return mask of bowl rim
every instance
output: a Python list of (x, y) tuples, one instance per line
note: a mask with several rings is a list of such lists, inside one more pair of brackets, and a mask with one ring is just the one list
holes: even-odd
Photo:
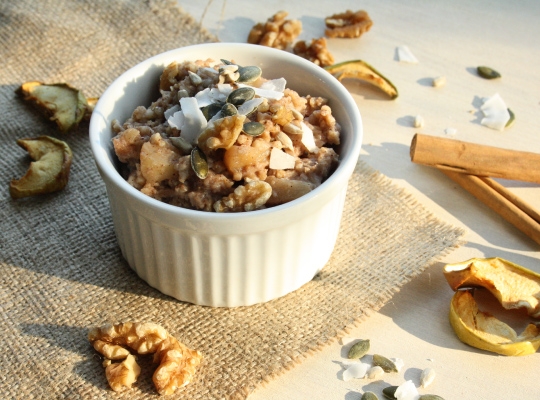
[[(313, 202), (331, 187), (339, 186), (343, 180), (348, 181), (359, 158), (363, 135), (362, 119), (357, 105), (352, 96), (338, 80), (324, 69), (305, 59), (285, 51), (258, 45), (243, 43), (204, 43), (179, 48), (160, 53), (144, 60), (125, 71), (112, 82), (100, 97), (93, 111), (89, 126), (89, 136), (91, 148), (97, 168), (103, 179), (113, 183), (118, 189), (131, 196), (141, 204), (163, 212), (191, 219), (206, 220), (229, 220), (250, 219), (268, 215), (277, 216), (282, 213), (305, 206)], [(129, 184), (116, 169), (106, 150), (108, 143), (102, 143), (100, 137), (101, 131), (100, 124), (103, 119), (110, 124), (112, 122), (103, 116), (101, 109), (113, 93), (121, 88), (134, 77), (140, 77), (149, 71), (152, 66), (164, 66), (169, 63), (162, 61), (178, 54), (178, 58), (188, 59), (189, 55), (181, 55), (201, 49), (208, 49), (209, 55), (214, 47), (228, 46), (233, 50), (250, 48), (253, 52), (261, 52), (288, 60), (308, 70), (326, 85), (330, 85), (331, 89), (347, 108), (346, 112), (350, 119), (350, 123), (353, 128), (346, 156), (340, 159), (336, 170), (319, 186), (309, 193), (287, 203), (263, 209), (246, 212), (230, 213), (219, 213), (189, 209), (165, 203), (144, 194)]]

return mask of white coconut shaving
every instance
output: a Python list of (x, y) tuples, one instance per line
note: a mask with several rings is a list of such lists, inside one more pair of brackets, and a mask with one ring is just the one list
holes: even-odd
[(398, 386), (394, 394), (395, 398), (398, 400), (417, 400), (420, 396), (418, 391), (416, 387), (412, 381), (409, 380)]
[(199, 107), (199, 105), (196, 99), (192, 97), (188, 97), (180, 99), (180, 104), (183, 114), (183, 124), (179, 128), (181, 131), (181, 136), (189, 143), (193, 143), (202, 131), (207, 125), (207, 121)]
[(406, 45), (401, 45), (397, 47), (397, 53), (398, 59), (400, 62), (404, 62), (413, 64), (417, 64), (419, 62), (418, 60)]
[[(175, 112), (170, 116), (167, 119), (168, 124), (172, 127), (180, 130), (184, 123), (184, 116), (183, 111), (180, 110)], [(180, 108), (180, 106), (177, 107)]]
[(314, 153), (318, 152), (319, 149), (315, 143), (313, 132), (304, 122), (301, 122), (302, 133), (302, 137), (301, 141), (307, 149), (309, 152)]
[[(269, 82), (277, 81), (272, 79), (272, 81), (268, 81), (264, 83), (261, 87), (255, 87), (243, 84), (238, 84), (238, 87), (248, 87), (252, 88), (257, 96), (262, 97), (269, 99), (280, 100), (284, 95), (283, 90), (275, 90), (281, 87), (273, 84), (269, 84)], [(266, 84), (269, 85), (262, 86)]]
[(281, 150), (273, 147), (270, 156), (269, 164), (269, 168), (277, 170), (293, 169), (296, 161), (295, 157), (288, 154)]
[(263, 98), (259, 97), (258, 98), (254, 98), (246, 101), (238, 107), (238, 114), (242, 115), (246, 115), (252, 112), (256, 108), (264, 101)]
[(273, 91), (284, 92), (284, 91), (286, 87), (286, 82), (285, 78), (277, 78), (279, 79), (274, 79), (266, 81), (261, 84), (259, 88), (265, 90), (269, 90)]
[(360, 363), (355, 363), (348, 367), (343, 373), (343, 379), (344, 381), (348, 381), (352, 379), (359, 379), (364, 378), (367, 372), (370, 367), (370, 365), (365, 363), (359, 362)]
[(178, 104), (168, 109), (164, 112), (164, 116), (167, 120), (175, 113), (179, 111), (180, 111), (180, 105)]
[(490, 128), (501, 131), (503, 130), (510, 119), (510, 114), (506, 105), (504, 101), (498, 93), (488, 98), (484, 98), (483, 104), (480, 108), (484, 115), (484, 117), (481, 121), (481, 124)]

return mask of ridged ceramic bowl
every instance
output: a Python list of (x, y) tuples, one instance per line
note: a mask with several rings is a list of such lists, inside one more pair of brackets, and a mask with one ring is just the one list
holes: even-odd
[[(350, 94), (336, 79), (315, 64), (287, 52), (250, 44), (216, 43), (190, 46), (163, 53), (146, 60), (125, 72), (104, 92), (96, 106), (90, 122), (90, 143), (97, 167), (105, 183), (117, 238), (123, 255), (133, 270), (151, 286), (179, 300), (201, 305), (225, 307), (244, 306), (271, 300), (289, 293), (311, 280), (327, 263), (336, 243), (348, 182), (359, 156), (362, 138), (362, 124), (358, 109)], [(294, 201), (268, 209), (238, 213), (217, 213), (191, 210), (166, 204), (147, 196), (128, 184), (117, 170), (118, 161), (113, 149), (111, 122), (115, 119), (124, 122), (138, 105), (148, 105), (159, 97), (157, 89), (162, 69), (173, 61), (208, 59), (232, 59), (242, 65), (259, 65), (265, 78), (286, 78), (288, 86), (303, 95), (311, 94), (328, 98), (334, 116), (342, 127), (339, 165), (336, 171), (318, 188)]]

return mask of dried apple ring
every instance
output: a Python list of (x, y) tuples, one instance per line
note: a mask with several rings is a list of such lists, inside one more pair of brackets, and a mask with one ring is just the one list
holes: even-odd
[(29, 155), (33, 160), (24, 176), (18, 180), (12, 180), (10, 184), (10, 195), (14, 198), (20, 198), (59, 191), (65, 187), (68, 182), (72, 158), (72, 153), (68, 144), (63, 141), (47, 136), (41, 136), (36, 138), (18, 139), (17, 144), (27, 151)]
[(523, 332), (519, 335), (508, 325), (490, 314), (480, 311), (470, 291), (457, 289), (481, 287), (486, 289), (493, 294), (505, 309), (512, 309), (525, 308), (529, 315), (536, 318), (540, 317), (540, 274), (508, 261), (500, 258), (475, 258), (461, 263), (449, 264), (444, 267), (444, 274), (451, 288), (457, 291), (452, 298), (449, 317), (452, 327), (461, 341), (474, 347), (504, 355), (515, 356), (528, 355), (536, 352), (540, 346), (540, 325), (529, 323)]

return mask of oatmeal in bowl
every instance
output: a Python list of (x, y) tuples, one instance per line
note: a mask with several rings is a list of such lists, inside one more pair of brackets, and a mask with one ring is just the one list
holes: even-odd
[(201, 60), (174, 62), (166, 67), (157, 82), (161, 96), (148, 107), (138, 106), (125, 122), (113, 121), (115, 153), (124, 166), (124, 175), (129, 183), (146, 195), (169, 204), (201, 211), (228, 212), (251, 211), (285, 203), (308, 193), (317, 187), (330, 175), (337, 165), (339, 157), (335, 149), (340, 143), (340, 126), (336, 121), (326, 98), (308, 95), (302, 96), (288, 87), (285, 78), (265, 79), (259, 66), (241, 66), (231, 61)]
[(132, 269), (148, 284), (177, 299), (201, 305), (233, 307), (264, 302), (287, 294), (311, 280), (327, 264), (336, 242), (348, 182), (359, 156), (362, 137), (361, 117), (353, 98), (338, 81), (317, 65), (290, 53), (258, 45), (217, 43), (184, 47), (155, 56), (131, 68), (114, 81), (100, 98), (90, 122), (90, 141), (97, 167), (105, 183), (115, 231), (122, 254)]

